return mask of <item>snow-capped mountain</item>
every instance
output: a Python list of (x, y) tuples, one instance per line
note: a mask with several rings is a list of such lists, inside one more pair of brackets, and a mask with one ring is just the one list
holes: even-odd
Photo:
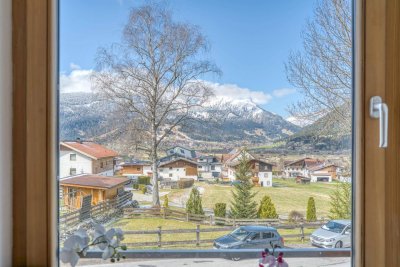
[[(204, 110), (198, 112), (197, 116), (204, 120), (192, 120), (175, 129), (169, 138), (167, 142), (184, 144), (198, 148), (206, 146), (219, 147), (232, 147), (245, 144), (264, 144), (290, 136), (302, 129), (280, 116), (264, 109), (250, 100), (239, 100), (231, 102), (221, 102), (210, 105)], [(65, 93), (60, 95), (60, 139), (74, 139), (78, 137), (86, 139), (93, 139), (110, 144), (114, 147), (123, 149), (123, 139), (128, 137), (121, 135), (125, 126), (123, 115), (110, 111), (113, 106), (109, 103), (97, 101), (91, 93)], [(207, 118), (213, 118), (208, 122)]]

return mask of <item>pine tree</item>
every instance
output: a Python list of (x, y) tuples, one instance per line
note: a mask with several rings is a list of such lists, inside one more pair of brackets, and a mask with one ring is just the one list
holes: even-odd
[(277, 213), (274, 205), (270, 197), (268, 196), (264, 196), (260, 202), (260, 205), (258, 211), (258, 218), (269, 219), (273, 219), (278, 218), (278, 214)]
[(247, 155), (243, 149), (241, 156), (238, 166), (236, 167), (236, 171), (235, 176), (236, 180), (240, 182), (234, 185), (234, 189), (232, 191), (232, 199), (231, 203), (230, 216), (234, 218), (255, 218), (257, 215), (256, 202), (253, 200), (256, 194), (252, 192), (253, 185), (251, 181), (252, 176), (251, 169)]
[(307, 207), (306, 220), (310, 222), (313, 222), (317, 220), (316, 212), (315, 201), (313, 197), (309, 197)]
[(186, 212), (190, 214), (204, 215), (204, 212), (202, 206), (202, 202), (201, 198), (200, 193), (196, 187), (195, 186), (192, 190), (188, 200), (186, 204)]
[(330, 196), (330, 205), (331, 205), (329, 218), (332, 219), (351, 219), (352, 200), (351, 193), (351, 183), (342, 182), (337, 185), (335, 189)]

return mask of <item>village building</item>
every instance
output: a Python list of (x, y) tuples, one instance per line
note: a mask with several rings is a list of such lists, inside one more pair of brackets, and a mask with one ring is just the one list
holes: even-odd
[[(273, 164), (267, 162), (261, 159), (256, 158), (256, 157), (248, 152), (244, 152), (249, 162), (249, 163), (253, 177), (252, 179), (254, 184), (264, 187), (272, 187), (272, 172)], [(242, 156), (242, 150), (232, 154), (225, 154), (223, 157), (224, 168), (223, 169), (223, 174), (222, 174), (224, 178), (230, 181), (236, 181), (236, 171), (237, 167), (240, 163), (240, 160)]]
[(75, 141), (65, 141), (60, 143), (60, 178), (62, 178), (79, 174), (95, 174), (107, 176), (113, 176), (115, 169), (115, 158), (118, 154), (118, 153), (99, 144), (93, 142), (77, 140)]
[(177, 181), (183, 178), (189, 178), (198, 179), (198, 162), (185, 158), (178, 158), (167, 162), (161, 162), (158, 169), (159, 179), (170, 179), (173, 181)]
[(341, 168), (334, 164), (328, 164), (324, 161), (318, 159), (310, 158), (302, 158), (304, 159), (297, 160), (286, 164), (284, 168), (284, 177), (287, 178), (305, 177), (310, 179), (311, 182), (332, 182), (332, 179), (339, 180), (338, 173)]
[(125, 178), (104, 176), (99, 175), (83, 174), (85, 175), (80, 175), (68, 177), (60, 180), (60, 185), (63, 198), (63, 204), (71, 208), (77, 209), (81, 208), (83, 197), (91, 195), (91, 204), (95, 205), (99, 203), (108, 199), (112, 199), (116, 197), (118, 193), (120, 193), (124, 190), (124, 186), (129, 180)]
[(133, 177), (146, 176), (151, 176), (153, 172), (152, 171), (152, 166), (151, 162), (147, 161), (137, 160), (131, 160), (133, 161), (124, 162), (119, 165), (120, 167), (120, 172), (119, 170), (120, 175), (125, 176)]
[(185, 158), (194, 160), (196, 157), (196, 151), (192, 149), (189, 149), (182, 146), (176, 146), (166, 150), (166, 156), (163, 157), (159, 159), (161, 163), (162, 162), (166, 162), (181, 158)]
[(216, 156), (208, 155), (202, 155), (196, 158), (196, 159), (198, 166), (198, 174), (199, 178), (206, 179), (213, 179), (218, 178), (221, 176), (222, 170), (222, 164)]

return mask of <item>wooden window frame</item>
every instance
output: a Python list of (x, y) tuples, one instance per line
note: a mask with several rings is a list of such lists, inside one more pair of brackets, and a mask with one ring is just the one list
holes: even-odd
[[(400, 142), (398, 135), (400, 128), (400, 60), (399, 46), (400, 40), (400, 0), (355, 0), (355, 69), (354, 78), (356, 88), (354, 106), (355, 115), (354, 124), (355, 134), (353, 152), (357, 160), (354, 164), (354, 195), (355, 203), (353, 245), (355, 249), (353, 260), (356, 266), (400, 266), (400, 257), (397, 253), (400, 249), (400, 199), (398, 195), (400, 188), (399, 174), (400, 158), (399, 152)], [(57, 122), (56, 117), (58, 111), (56, 94), (57, 82), (57, 21), (58, 9), (56, 0), (13, 0), (13, 180), (13, 266), (57, 266), (57, 187), (56, 174), (58, 141), (56, 135)], [(374, 95), (381, 95), (389, 107), (389, 146), (386, 150), (377, 148), (377, 122), (368, 118), (369, 98)]]

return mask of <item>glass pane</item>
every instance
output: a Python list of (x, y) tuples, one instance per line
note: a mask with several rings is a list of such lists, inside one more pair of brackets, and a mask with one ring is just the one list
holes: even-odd
[(78, 263), (84, 265), (111, 263), (110, 259), (126, 266), (133, 264), (168, 266), (204, 264), (213, 265), (251, 266), (268, 258), (286, 261), (292, 266), (350, 266), (352, 205), (352, 2), (348, 0), (257, 1), (249, 5), (247, 1), (133, 1), (61, 0), (60, 4), (59, 185), (59, 221), (61, 261), (73, 261), (83, 257), (88, 247), (90, 253)]

